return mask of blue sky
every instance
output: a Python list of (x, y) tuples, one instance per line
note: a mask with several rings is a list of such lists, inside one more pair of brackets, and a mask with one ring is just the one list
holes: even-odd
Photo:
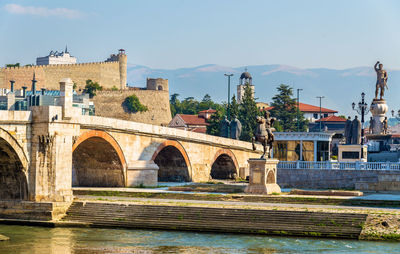
[(371, 66), (378, 60), (384, 63), (386, 68), (400, 69), (400, 1), (371, 1), (365, 0), (339, 1), (311, 1), (223, 0), (158, 0), (126, 1), (80, 0), (58, 1), (53, 0), (19, 1), (0, 0), (0, 66), (9, 63), (20, 62), (24, 64), (34, 63), (37, 56), (47, 55), (50, 50), (62, 50), (67, 43), (71, 53), (78, 58), (78, 62), (101, 61), (121, 47), (127, 50), (129, 63), (144, 65), (154, 68), (168, 68), (191, 67), (210, 63), (235, 67), (240, 66), (270, 64), (285, 64), (303, 68), (330, 68), (341, 69), (358, 66)]

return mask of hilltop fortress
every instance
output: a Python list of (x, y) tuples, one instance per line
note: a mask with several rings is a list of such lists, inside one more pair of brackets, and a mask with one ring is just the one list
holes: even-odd
[(120, 49), (118, 54), (112, 54), (108, 59), (103, 62), (66, 64), (52, 64), (52, 58), (58, 58), (58, 62), (60, 62), (60, 56), (64, 55), (69, 56), (69, 52), (64, 52), (60, 54), (55, 54), (52, 52), (46, 57), (41, 57), (40, 59), (42, 63), (47, 57), (48, 60), (46, 65), (41, 65), (0, 68), (0, 88), (9, 88), (9, 80), (15, 80), (15, 89), (22, 89), (23, 86), (29, 87), (34, 73), (35, 73), (38, 84), (37, 89), (45, 88), (48, 90), (59, 90), (59, 81), (64, 78), (69, 77), (77, 86), (76, 90), (83, 89), (85, 85), (86, 80), (90, 79), (100, 84), (105, 89), (110, 89), (114, 87), (122, 90), (126, 88), (127, 76), (127, 56), (124, 50)]
[[(103, 62), (87, 63), (80, 63), (76, 64), (76, 58), (71, 56), (66, 48), (63, 52), (55, 52), (51, 51), (47, 57), (37, 57), (37, 65), (33, 66), (14, 67), (0, 68), (0, 90), (4, 89), (6, 94), (11, 91), (10, 81), (14, 80), (13, 90), (22, 90), (23, 86), (31, 90), (40, 91), (43, 87), (47, 90), (59, 90), (59, 81), (65, 78), (70, 78), (76, 85), (75, 91), (82, 91), (86, 84), (86, 80), (90, 79), (95, 82), (97, 82), (103, 87), (103, 91), (97, 91), (97, 95), (92, 99), (95, 107), (95, 114), (99, 116), (115, 118), (150, 124), (167, 126), (171, 119), (171, 114), (169, 102), (169, 87), (167, 79), (155, 78), (147, 78), (146, 87), (127, 87), (127, 56), (124, 50), (120, 49), (118, 54), (112, 54), (108, 59)], [(123, 106), (125, 99), (132, 95), (136, 95), (142, 104), (149, 109), (145, 112), (129, 113)], [(36, 80), (34, 89), (31, 85), (34, 72)]]

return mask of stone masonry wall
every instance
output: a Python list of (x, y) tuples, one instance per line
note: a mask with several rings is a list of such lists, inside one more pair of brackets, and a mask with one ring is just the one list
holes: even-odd
[[(277, 176), (278, 185), (283, 188), (296, 188), (319, 189), (351, 189), (374, 190), (368, 187), (363, 189), (361, 186), (367, 186), (370, 184), (375, 184), (379, 182), (383, 182), (384, 178), (388, 182), (392, 182), (396, 177), (400, 180), (400, 172), (394, 172), (379, 170), (346, 170), (324, 169), (278, 169)], [(390, 177), (389, 181), (385, 178)]]
[(0, 68), (0, 88), (10, 88), (9, 81), (13, 79), (15, 81), (15, 89), (22, 89), (22, 86), (27, 86), (29, 91), (31, 88), (31, 81), (34, 73), (38, 81), (36, 90), (43, 88), (50, 90), (58, 90), (60, 80), (67, 77), (71, 78), (73, 82), (77, 83), (77, 90), (84, 88), (86, 80), (89, 79), (99, 83), (105, 89), (110, 89), (114, 86), (120, 89), (120, 78), (119, 61), (113, 62), (84, 63), (78, 64), (54, 65), (16, 67), (6, 68)]
[[(122, 91), (105, 91), (97, 92), (97, 95), (93, 99), (97, 116), (115, 118), (143, 123), (166, 126), (171, 120), (171, 114), (169, 100), (169, 91), (145, 90), (124, 90)], [(125, 99), (129, 96), (134, 94), (137, 96), (142, 104), (148, 107), (148, 111), (144, 112), (132, 113), (126, 112), (122, 105)]]

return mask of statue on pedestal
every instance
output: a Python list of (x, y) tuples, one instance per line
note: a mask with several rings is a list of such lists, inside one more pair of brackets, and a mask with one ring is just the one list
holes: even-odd
[(373, 117), (370, 117), (369, 126), (369, 134), (372, 134), (374, 129), (374, 125), (375, 125)]
[(228, 138), (229, 136), (229, 128), (230, 122), (225, 115), (224, 118), (221, 122), (220, 131), (220, 136), (223, 137)]
[(388, 134), (388, 120), (386, 116), (385, 119), (384, 118), (382, 125), (383, 123), (383, 134)]
[[(377, 74), (376, 88), (375, 93), (375, 100), (377, 100), (378, 96), (379, 88), (380, 90), (380, 100), (382, 100), (384, 95), (385, 88), (388, 88), (387, 83), (388, 76), (386, 71), (383, 68), (383, 64), (381, 64), (378, 60), (374, 67), (375, 70)], [(378, 66), (380, 67), (377, 67)]]
[(256, 136), (252, 138), (253, 150), (256, 150), (255, 143), (256, 142), (260, 142), (263, 146), (264, 151), (262, 157), (261, 155), (261, 159), (270, 158), (271, 158), (271, 156), (270, 152), (271, 152), (274, 140), (274, 136), (272, 132), (275, 129), (272, 127), (275, 120), (275, 118), (270, 117), (270, 115), (269, 111), (265, 111), (265, 113), (264, 117), (257, 117), (256, 122), (257, 120), (257, 127), (255, 135)]
[(230, 130), (231, 136), (229, 136), (233, 139), (237, 139), (237, 141), (240, 137), (242, 129), (242, 126), (240, 122), (235, 115), (234, 118), (231, 122), (230, 125), (231, 129)]
[(345, 144), (351, 144), (352, 125), (351, 117), (349, 116), (347, 120), (346, 119), (345, 128), (344, 134), (345, 140)]
[(361, 123), (357, 116), (356, 115), (353, 121), (352, 120), (351, 129), (351, 144), (361, 144), (361, 127), (362, 129)]

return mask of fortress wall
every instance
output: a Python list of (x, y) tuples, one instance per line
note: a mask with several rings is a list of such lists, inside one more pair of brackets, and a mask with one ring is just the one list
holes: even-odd
[[(95, 106), (96, 115), (106, 117), (115, 118), (143, 123), (158, 125), (166, 125), (172, 120), (169, 101), (169, 91), (141, 90), (124, 90), (122, 91), (105, 91), (97, 92), (97, 95), (93, 99)], [(142, 104), (148, 107), (148, 111), (145, 112), (131, 113), (126, 112), (122, 106), (122, 104), (127, 97), (134, 94), (137, 96)]]
[(31, 82), (34, 72), (38, 81), (37, 84), (37, 89), (44, 88), (51, 90), (59, 90), (59, 81), (64, 78), (69, 77), (78, 85), (77, 89), (83, 89), (88, 78), (100, 84), (106, 89), (110, 89), (114, 86), (118, 88), (120, 87), (120, 83), (119, 62), (99, 62), (97, 63), (86, 63), (76, 64), (56, 65), (34, 66), (3, 68), (0, 69), (0, 88), (9, 88), (9, 80), (13, 79), (16, 81), (15, 85), (15, 89), (21, 89), (24, 85), (31, 89)]

